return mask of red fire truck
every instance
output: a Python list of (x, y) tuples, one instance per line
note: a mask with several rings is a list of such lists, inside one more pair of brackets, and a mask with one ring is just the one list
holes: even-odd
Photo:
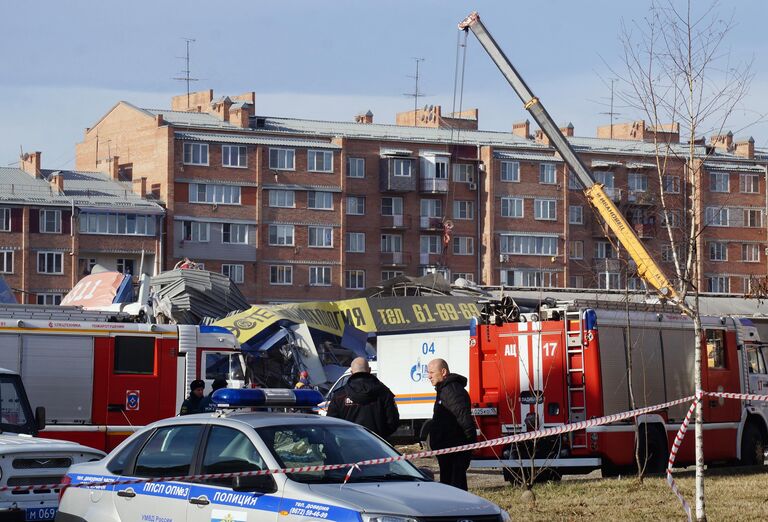
[(108, 452), (137, 428), (159, 419), (176, 415), (188, 391), (188, 383), (197, 378), (206, 380), (208, 387), (215, 377), (226, 377), (234, 387), (243, 385), (243, 366), (237, 341), (230, 332), (222, 328), (191, 325), (156, 325), (119, 321), (124, 319), (113, 313), (85, 311), (76, 308), (27, 305), (1, 305), (0, 310), (0, 367), (21, 373), (32, 406), (46, 407), (47, 426), (40, 436), (73, 441)]
[[(576, 422), (631, 410), (630, 392), (636, 408), (654, 405), (693, 395), (693, 324), (689, 319), (669, 309), (641, 304), (621, 305), (614, 310), (594, 308), (598, 303), (583, 301), (561, 302), (550, 300), (529, 313), (518, 313), (511, 302), (489, 304), (478, 322), (473, 322), (470, 345), (470, 394), (482, 440)], [(633, 464), (636, 436), (648, 471), (663, 472), (673, 439), (690, 405), (683, 404), (623, 422), (594, 427), (531, 443), (484, 449), (473, 458), (472, 467), (506, 468), (507, 479), (514, 469), (556, 468), (560, 474), (601, 468), (612, 472)], [(768, 394), (768, 371), (765, 364), (768, 346), (760, 341), (758, 331), (750, 320), (726, 316), (702, 318), (704, 333), (703, 354), (704, 390), (759, 394)], [(747, 464), (762, 464), (768, 435), (768, 407), (762, 402), (706, 398), (704, 402), (705, 457), (707, 461), (740, 461)], [(693, 437), (687, 437), (678, 454), (677, 463), (684, 464), (694, 462)]]

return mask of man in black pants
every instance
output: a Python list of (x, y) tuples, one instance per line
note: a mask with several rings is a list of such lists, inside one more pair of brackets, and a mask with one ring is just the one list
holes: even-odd
[[(474, 421), (471, 415), (471, 407), (469, 395), (465, 388), (468, 379), (460, 375), (451, 373), (447, 363), (444, 359), (434, 359), (428, 363), (428, 378), (436, 390), (436, 399), (429, 433), (431, 449), (443, 449), (476, 442), (476, 430)], [(470, 463), (471, 451), (437, 455), (440, 471), (440, 482), (467, 491), (467, 470)]]

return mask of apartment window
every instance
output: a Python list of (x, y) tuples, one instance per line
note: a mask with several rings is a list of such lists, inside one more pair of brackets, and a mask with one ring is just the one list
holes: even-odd
[(226, 244), (248, 244), (248, 225), (240, 224), (224, 223), (222, 229), (222, 242)]
[(308, 209), (325, 210), (333, 210), (333, 193), (320, 191), (310, 191), (307, 193), (308, 199)]
[(722, 173), (714, 172), (710, 174), (710, 192), (720, 192), (725, 193), (729, 192), (729, 177), (730, 177), (728, 173)]
[(36, 301), (38, 305), (60, 305), (63, 298), (63, 294), (59, 293), (40, 293), (36, 295)]
[(714, 276), (710, 276), (706, 278), (707, 282), (707, 291), (714, 293), (730, 293), (730, 285), (729, 276), (716, 275)]
[(663, 180), (663, 188), (666, 193), (680, 193), (680, 176), (664, 175)]
[(645, 282), (640, 278), (635, 276), (627, 277), (627, 288), (630, 290), (646, 290), (647, 286)]
[(211, 184), (189, 183), (189, 199), (190, 203), (220, 204), (239, 205), (241, 202), (241, 187), (235, 185)]
[(40, 210), (40, 217), (39, 228), (41, 233), (61, 233), (61, 210)]
[(441, 236), (431, 235), (429, 236), (420, 236), (420, 254), (438, 254), (442, 253)]
[(207, 166), (209, 162), (208, 157), (208, 144), (200, 143), (184, 143), (183, 148), (183, 163), (190, 165), (200, 165)]
[(79, 216), (79, 226), (80, 232), (84, 234), (133, 235), (145, 235), (154, 236), (156, 233), (156, 217), (149, 215), (116, 214), (110, 213), (99, 213), (81, 212)]
[(63, 254), (59, 252), (38, 252), (37, 259), (37, 272), (43, 274), (63, 274)]
[(293, 267), (289, 265), (272, 265), (270, 268), (270, 284), (275, 285), (292, 285), (293, 281)]
[(276, 246), (294, 246), (294, 225), (269, 225), (269, 245)]
[(443, 209), (442, 200), (432, 199), (420, 199), (420, 217), (443, 218)]
[(569, 243), (569, 259), (575, 259), (579, 260), (584, 258), (584, 242), (580, 240), (570, 240)]
[(313, 226), (308, 226), (309, 237), (309, 241), (308, 243), (309, 247), (324, 248), (329, 248), (333, 247), (333, 227)]
[(503, 197), (501, 200), (501, 216), (511, 218), (523, 218), (524, 214), (524, 202), (523, 198), (517, 198)]
[(662, 226), (666, 226), (668, 225), (673, 228), (679, 228), (681, 224), (680, 211), (678, 210), (672, 210), (666, 209), (661, 212), (660, 218)]
[(534, 199), (534, 212), (535, 210), (534, 218), (537, 220), (557, 220), (556, 211), (556, 201), (552, 199)]
[(509, 161), (501, 161), (500, 167), (501, 173), (501, 181), (510, 182), (520, 182), (520, 167), (519, 162)]
[(309, 282), (310, 286), (331, 286), (331, 266), (310, 266), (309, 277)]
[(598, 288), (603, 289), (620, 289), (620, 274), (611, 272), (602, 272), (598, 274)]
[(0, 208), (0, 232), (11, 232), (11, 208)]
[(381, 253), (398, 253), (402, 252), (402, 236), (395, 234), (381, 234)]
[(742, 244), (742, 261), (747, 262), (760, 262), (760, 244)]
[(759, 193), (759, 176), (756, 174), (740, 174), (739, 182), (740, 188), (740, 192), (745, 193)]
[(618, 258), (618, 254), (615, 248), (610, 242), (606, 241), (596, 241), (594, 245), (594, 257), (598, 259), (614, 259)]
[(14, 268), (13, 266), (14, 252), (11, 250), (0, 250), (0, 273), (4, 273), (8, 274), (13, 273)]
[(348, 289), (359, 290), (365, 288), (365, 270), (346, 270), (345, 273), (345, 288)]
[(295, 193), (293, 190), (271, 189), (269, 191), (269, 206), (276, 208), (295, 208)]
[(362, 196), (348, 196), (347, 199), (347, 209), (346, 213), (349, 215), (365, 215), (365, 204), (366, 198)]
[(579, 225), (583, 224), (583, 208), (584, 207), (580, 206), (573, 205), (569, 207), (569, 224), (575, 224)]
[(513, 270), (501, 270), (501, 284), (514, 286), (539, 288), (544, 287), (553, 287), (557, 286), (557, 273), (552, 271), (543, 270), (519, 269)]
[(346, 251), (352, 253), (361, 253), (365, 252), (365, 233), (359, 232), (347, 232), (346, 235)]
[(758, 209), (743, 209), (743, 226), (748, 227), (762, 227), (762, 211)]
[(244, 283), (244, 265), (240, 264), (222, 264), (222, 274), (230, 278), (234, 283), (239, 284)]
[(382, 271), (381, 274), (381, 280), (383, 281), (387, 281), (403, 275), (403, 271)]
[(412, 160), (408, 159), (393, 159), (392, 162), (392, 170), (393, 176), (400, 177), (410, 177), (412, 170)]
[(118, 258), (116, 263), (117, 267), (117, 271), (123, 274), (131, 274), (131, 275), (135, 273), (135, 264), (133, 259), (127, 258)]
[(573, 275), (569, 276), (569, 287), (572, 288), (583, 288), (584, 286), (584, 276), (580, 275)]
[(743, 277), (742, 278), (742, 293), (747, 294), (752, 293), (753, 289), (754, 280), (753, 280), (752, 276), (745, 276)]
[(384, 216), (393, 216), (397, 215), (399, 216), (403, 215), (403, 201), (402, 197), (385, 197), (381, 199), (381, 214)]
[(347, 158), (347, 177), (356, 178), (365, 178), (365, 158)]
[(629, 173), (628, 178), (628, 187), (631, 192), (646, 192), (648, 189), (648, 178), (646, 174), (640, 173)]
[(460, 236), (453, 238), (453, 253), (456, 255), (474, 255), (474, 237), (468, 237)]
[(94, 258), (80, 258), (79, 261), (80, 265), (84, 267), (83, 268), (85, 274), (90, 274), (97, 263), (97, 260)]
[(556, 165), (547, 163), (540, 164), (539, 181), (540, 184), (556, 184)]
[(222, 165), (226, 167), (232, 167), (243, 168), (247, 167), (247, 154), (245, 146), (231, 145), (222, 145)]
[(455, 272), (454, 276), (454, 280), (463, 279), (469, 282), (474, 282), (474, 273)]
[(707, 225), (719, 227), (729, 227), (729, 208), (707, 207), (705, 210), (705, 224)]
[(448, 180), (448, 167), (449, 165), (448, 158), (440, 156), (429, 155), (421, 157), (421, 161), (422, 169), (421, 174), (424, 179), (441, 179)]
[(723, 242), (709, 242), (709, 257), (710, 261), (727, 261), (727, 243)]
[(269, 148), (269, 168), (279, 170), (295, 170), (295, 149), (277, 148)]
[(454, 201), (453, 210), (453, 219), (469, 220), (473, 219), (474, 215), (474, 203), (471, 201)]
[(210, 224), (191, 221), (183, 221), (183, 238), (185, 241), (198, 242), (209, 242)]
[(526, 236), (505, 234), (500, 236), (500, 253), (504, 254), (525, 255), (546, 255), (548, 256), (557, 255), (558, 251), (558, 238), (553, 236)]
[(463, 182), (470, 183), (475, 182), (474, 169), (474, 165), (468, 164), (453, 164), (453, 180), (456, 182)]
[(597, 182), (601, 184), (606, 188), (611, 189), (615, 187), (615, 176), (613, 172), (603, 171), (594, 171), (593, 174)]
[(583, 186), (576, 176), (574, 172), (569, 170), (568, 177), (568, 188), (571, 190), (582, 190)]
[(316, 172), (333, 172), (333, 151), (312, 150), (308, 150), (308, 170)]
[[(663, 244), (661, 247), (661, 262), (674, 262), (674, 250), (671, 244)], [(681, 249), (678, 245), (677, 251), (678, 259), (682, 261)]]

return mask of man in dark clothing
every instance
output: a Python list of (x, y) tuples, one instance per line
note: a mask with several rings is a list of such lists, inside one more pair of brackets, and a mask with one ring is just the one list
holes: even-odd
[(204, 399), (204, 389), (205, 385), (204, 380), (193, 380), (190, 386), (190, 394), (184, 401), (181, 407), (179, 415), (184, 415), (200, 413), (203, 411), (201, 407)]
[[(436, 390), (436, 398), (429, 433), (429, 441), (431, 449), (436, 450), (469, 444), (476, 441), (476, 428), (471, 413), (471, 407), (469, 395), (465, 388), (468, 380), (461, 375), (450, 373), (447, 362), (442, 359), (434, 359), (428, 363), (428, 378)], [(471, 458), (471, 451), (437, 455), (440, 471), (440, 482), (467, 491), (467, 479), (466, 474)]]
[(212, 397), (213, 393), (219, 389), (226, 388), (228, 387), (228, 382), (223, 378), (216, 378), (212, 384), (212, 389), (211, 393), (207, 395), (201, 404), (201, 412), (216, 412), (217, 406), (213, 401)]
[(350, 368), (352, 373), (344, 387), (337, 391), (333, 396), (328, 407), (327, 416), (350, 421), (365, 427), (383, 438), (390, 436), (397, 428), (399, 424), (399, 414), (395, 401), (394, 394), (370, 372), (370, 367), (367, 360), (361, 356), (352, 361)]

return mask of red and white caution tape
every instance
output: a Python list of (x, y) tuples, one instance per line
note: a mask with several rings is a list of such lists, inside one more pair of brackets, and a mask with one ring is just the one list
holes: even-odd
[(674, 479), (672, 474), (672, 470), (680, 445), (681, 445), (691, 419), (692, 415), (701, 399), (702, 395), (702, 391), (698, 391), (688, 411), (684, 420), (675, 437), (668, 461), (667, 472), (667, 482), (673, 492), (681, 502), (687, 516), (689, 522), (692, 520), (691, 507), (680, 492)]

